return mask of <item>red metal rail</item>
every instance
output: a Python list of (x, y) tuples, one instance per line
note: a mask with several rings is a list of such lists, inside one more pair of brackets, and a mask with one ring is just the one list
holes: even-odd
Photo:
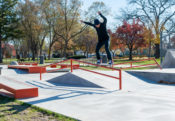
[[(54, 64), (54, 65), (58, 65), (64, 62), (66, 62), (70, 60), (68, 59), (69, 60), (64, 60), (56, 63), (48, 64), (50, 65), (40, 66), (44, 68), (45, 66), (45, 68), (50, 66)], [(40, 80), (42, 80), (42, 71), (43, 69), (41, 67), (40, 72)], [(61, 67), (60, 69), (56, 69), (51, 71), (47, 71), (50, 72), (52, 72), (63, 69)], [(46, 73), (47, 73), (48, 72), (46, 72)]]
[(144, 64), (146, 65), (141, 65), (129, 67), (121, 68), (122, 69), (128, 69), (132, 68), (143, 67), (156, 65), (158, 64)]
[[(117, 65), (130, 64), (130, 67), (125, 67), (120, 69), (127, 69), (139, 67), (144, 67), (152, 65), (153, 67), (153, 65), (157, 65), (158, 68), (162, 69), (160, 65), (158, 63), (155, 58), (151, 58), (149, 59), (145, 59), (136, 61), (128, 62), (121, 63), (115, 64), (113, 64), (113, 66)], [(150, 64), (141, 65), (133, 66), (133, 63), (145, 61), (149, 61), (147, 60), (152, 60), (156, 63)]]
[(104, 76), (111, 77), (109, 78), (119, 79), (119, 78), (105, 74), (104, 74), (97, 72), (86, 69), (80, 68), (79, 69), (90, 72)]
[[(78, 70), (79, 69), (93, 73), (101, 75), (112, 78), (120, 80), (119, 81), (119, 88), (121, 91), (122, 87), (122, 74), (121, 69), (111, 68), (113, 67), (108, 67), (100, 65), (93, 64), (91, 63), (78, 60), (72, 59), (67, 59), (69, 60), (60, 61), (62, 62), (55, 63), (53, 64), (59, 65), (61, 63), (65, 62), (70, 61), (70, 66), (71, 64), (70, 68), (72, 73), (74, 68), (73, 67), (73, 61), (77, 62), (91, 65), (104, 68), (118, 71), (119, 73), (119, 77), (112, 76), (105, 74), (93, 71), (86, 69), (80, 68), (79, 66)], [(40, 80), (42, 80), (42, 70), (41, 68), (40, 75)], [(61, 70), (62, 68), (58, 69), (56, 69), (51, 71), (47, 71), (49, 72), (58, 71), (56, 70)], [(50, 65), (52, 64), (44, 66), (43, 67), (51, 66)]]
[(115, 64), (112, 65), (118, 65), (130, 63), (133, 63), (145, 61), (152, 60), (154, 58), (149, 58), (151, 59), (145, 59), (134, 61), (121, 63)]
[(100, 65), (94, 64), (87, 62), (82, 61), (73, 59), (71, 59), (71, 64), (73, 60), (74, 61), (82, 63), (91, 65), (104, 68), (118, 71), (119, 73), (119, 77), (116, 77), (101, 73), (93, 71), (86, 69), (80, 68), (80, 69), (90, 72), (101, 75), (116, 79), (120, 80), (119, 81), (119, 90), (123, 89), (122, 88), (122, 74), (121, 76), (122, 72), (121, 74), (121, 69), (117, 69), (110, 67), (108, 67)]
[(98, 67), (100, 67), (113, 70), (120, 71), (120, 69), (112, 68), (113, 67), (108, 67), (100, 65), (94, 64), (87, 62), (82, 61), (73, 59), (71, 59), (71, 60), (82, 63), (92, 65)]
[(154, 57), (153, 59), (156, 63), (159, 68), (162, 69), (162, 68), (158, 63)]

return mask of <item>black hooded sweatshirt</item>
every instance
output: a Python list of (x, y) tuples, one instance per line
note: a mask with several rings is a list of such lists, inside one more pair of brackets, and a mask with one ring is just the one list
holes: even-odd
[(96, 29), (98, 37), (98, 41), (101, 42), (101, 41), (105, 41), (109, 40), (109, 36), (106, 28), (107, 21), (106, 17), (105, 17), (101, 14), (99, 14), (103, 19), (104, 20), (103, 23), (100, 23), (100, 27), (98, 28), (95, 26), (96, 25), (89, 22), (83, 22), (86, 24), (92, 26)]

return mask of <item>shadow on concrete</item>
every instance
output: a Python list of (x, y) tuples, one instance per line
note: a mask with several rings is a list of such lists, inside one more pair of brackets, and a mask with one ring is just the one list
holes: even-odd
[[(16, 69), (12, 69), (13, 70), (18, 74), (28, 74), (28, 71), (26, 70)], [(8, 68), (10, 69), (12, 68)]]
[(102, 95), (107, 94), (114, 92), (115, 91), (103, 92), (104, 91), (100, 92), (95, 92), (95, 90), (91, 91), (93, 90), (88, 90), (84, 91), (76, 89), (72, 90), (74, 89), (64, 89), (57, 87), (57, 90), (61, 90), (65, 91), (65, 90), (69, 92), (64, 92), (64, 94), (60, 94), (46, 98), (33, 101), (28, 102), (28, 103), (33, 104), (37, 104), (45, 102), (47, 102), (55, 100), (67, 99), (76, 97), (80, 96), (89, 95), (98, 94)]
[[(29, 82), (28, 80), (27, 84), (28, 83), (35, 86), (40, 88), (43, 89), (47, 89), (45, 90), (49, 89), (50, 91), (54, 90), (58, 90), (59, 91), (58, 94), (44, 99), (41, 99), (33, 101), (27, 102), (31, 104), (36, 104), (50, 101), (54, 100), (58, 100), (72, 98), (85, 95), (92, 95), (94, 94), (103, 95), (111, 93), (118, 91), (119, 90), (114, 90), (112, 91), (106, 90), (103, 88), (94, 88), (94, 87), (92, 88), (80, 86), (80, 85), (78, 86), (59, 83), (59, 79), (62, 79), (63, 77), (68, 79), (69, 76), (73, 77), (77, 79), (82, 79), (82, 81), (88, 81), (81, 78), (71, 74), (72, 73), (67, 73), (69, 74), (62, 75), (61, 77), (57, 77), (50, 80), (47, 80), (47, 82), (48, 82), (54, 85), (55, 86), (52, 86), (48, 84), (41, 82), (35, 81)], [(59, 94), (60, 93), (62, 94)]]
[[(102, 94), (112, 92), (114, 91), (110, 91), (103, 88), (94, 88), (82, 87), (70, 86), (60, 85), (62, 84), (55, 86), (48, 85), (46, 84), (41, 82), (35, 81), (34, 80), (32, 84), (31, 80), (29, 83), (27, 80), (26, 84), (27, 83), (34, 86), (44, 89), (58, 90), (67, 91), (75, 91), (75, 89), (86, 91), (90, 91), (88, 90), (93, 91), (98, 91), (101, 93), (95, 93), (98, 94)], [(113, 90), (116, 91), (118, 90)]]

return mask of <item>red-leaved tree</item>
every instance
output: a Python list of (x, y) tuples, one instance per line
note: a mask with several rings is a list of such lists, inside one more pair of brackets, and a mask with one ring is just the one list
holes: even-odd
[(145, 41), (143, 33), (144, 27), (143, 25), (139, 24), (139, 20), (138, 19), (136, 23), (134, 18), (132, 24), (131, 24), (128, 22), (124, 21), (122, 26), (119, 26), (117, 30), (116, 31), (116, 37), (121, 40), (122, 43), (126, 45), (129, 50), (129, 60), (132, 60), (132, 52), (140, 47), (143, 47), (145, 45)]
[(125, 46), (120, 39), (117, 38), (116, 33), (113, 33), (110, 35), (111, 39), (111, 52), (113, 53), (113, 57), (118, 49), (123, 53), (124, 53), (125, 47)]

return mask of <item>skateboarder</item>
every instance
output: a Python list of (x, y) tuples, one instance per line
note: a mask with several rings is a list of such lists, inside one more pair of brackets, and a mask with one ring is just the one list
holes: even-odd
[(97, 64), (100, 64), (101, 62), (101, 60), (99, 52), (100, 48), (104, 45), (105, 45), (105, 50), (107, 54), (108, 60), (108, 62), (110, 65), (113, 64), (111, 53), (109, 50), (110, 40), (110, 38), (107, 31), (106, 27), (107, 21), (106, 17), (105, 17), (100, 13), (102, 12), (98, 12), (98, 14), (102, 17), (104, 21), (101, 23), (98, 19), (94, 19), (94, 24), (90, 23), (91, 22), (86, 22), (81, 20), (81, 22), (91, 26), (95, 28), (97, 32), (98, 38), (98, 42), (96, 48), (96, 54), (97, 60)]

